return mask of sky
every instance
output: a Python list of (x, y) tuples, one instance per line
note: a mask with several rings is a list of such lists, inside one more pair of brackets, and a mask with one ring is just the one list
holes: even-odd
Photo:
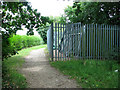
[(64, 14), (64, 10), (68, 5), (71, 6), (73, 5), (73, 0), (68, 0), (70, 1), (66, 0), (29, 0), (27, 1), (31, 2), (32, 8), (37, 9), (38, 9), (38, 12), (40, 12), (42, 16), (61, 16), (59, 15)]
[[(73, 5), (73, 0), (68, 0), (70, 1), (66, 0), (65, 1), (63, 0), (28, 0), (29, 3), (30, 1), (33, 9), (38, 9), (38, 12), (42, 13), (41, 14), (41, 16), (59, 16), (63, 14), (64, 14), (64, 10), (68, 5), (71, 6)], [(17, 34), (22, 35), (26, 35), (26, 34), (28, 30), (26, 28), (22, 28), (25, 30), (19, 30), (18, 29)], [(35, 36), (39, 36), (39, 34), (37, 33), (38, 32), (34, 30), (34, 34)]]

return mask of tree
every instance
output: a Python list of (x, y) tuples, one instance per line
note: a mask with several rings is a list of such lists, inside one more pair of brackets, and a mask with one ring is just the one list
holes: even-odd
[(109, 24), (118, 25), (120, 24), (119, 21), (119, 3), (117, 2), (74, 2), (73, 6), (67, 6), (69, 7), (65, 9), (66, 18), (69, 18), (67, 19), (74, 23), (77, 22), (88, 23), (92, 23), (105, 24)]
[(50, 25), (51, 24), (47, 23), (46, 26), (42, 26), (37, 29), (38, 32), (43, 39), (43, 40), (46, 45), (47, 41), (47, 30), (49, 29)]
[(1, 31), (2, 35), (2, 58), (6, 58), (11, 56), (12, 55), (16, 54), (17, 51), (10, 45), (8, 38), (14, 34), (16, 34), (17, 30), (21, 30), (22, 28), (22, 26), (24, 26), (28, 29), (30, 30), (27, 33), (27, 35), (32, 35), (34, 34), (33, 30), (35, 29), (33, 28), (36, 28), (46, 25), (47, 20), (50, 23), (48, 20), (48, 18), (45, 18), (41, 17), (40, 13), (37, 12), (37, 9), (32, 9), (30, 3), (26, 2), (1, 2), (2, 12), (2, 29), (3, 29), (5, 30)]
[(65, 16), (63, 15), (62, 14), (60, 18), (59, 16), (59, 21), (57, 22), (64, 24), (68, 21), (67, 20)]

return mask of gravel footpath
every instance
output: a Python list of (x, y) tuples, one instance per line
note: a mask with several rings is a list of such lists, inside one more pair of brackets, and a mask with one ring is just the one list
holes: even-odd
[(61, 73), (56, 69), (50, 66), (49, 61), (48, 62), (46, 55), (45, 57), (44, 48), (40, 49), (31, 51), (29, 55), (25, 57), (25, 63), (21, 69), (20, 71), (26, 78), (28, 85), (29, 88), (77, 88), (78, 86), (78, 85), (75, 80), (69, 79), (68, 80), (68, 76), (66, 76)]

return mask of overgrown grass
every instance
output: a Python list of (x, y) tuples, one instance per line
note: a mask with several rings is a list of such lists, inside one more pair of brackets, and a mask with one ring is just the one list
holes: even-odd
[(11, 57), (7, 59), (5, 59), (2, 63), (2, 71), (3, 75), (2, 73), (3, 77), (2, 86), (4, 88), (27, 88), (27, 85), (25, 77), (17, 71), (17, 68), (20, 68), (21, 66), (25, 61), (24, 60), (24, 56), (28, 55), (31, 50), (33, 50), (43, 48), (47, 46), (45, 45), (42, 45), (33, 47), (25, 49), (24, 49), (18, 52), (20, 54)]
[(69, 75), (71, 79), (75, 79), (79, 84), (82, 88), (118, 88), (118, 70), (117, 72), (118, 68), (120, 70), (119, 66), (116, 61), (112, 60), (103, 60), (105, 61), (97, 60), (73, 60), (69, 61), (62, 61), (50, 62), (50, 64), (54, 67), (58, 69), (64, 73), (65, 75)]

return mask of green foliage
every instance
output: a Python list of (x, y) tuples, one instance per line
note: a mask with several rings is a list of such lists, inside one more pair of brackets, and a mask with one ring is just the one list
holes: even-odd
[[(32, 8), (29, 2), (25, 1), (26, 2), (22, 2), (18, 1), (19, 2), (0, 2), (2, 13), (2, 23), (1, 27), (5, 30), (2, 30), (0, 33), (2, 33), (2, 44), (3, 42), (2, 49), (3, 47), (2, 51), (3, 55), (2, 53), (2, 58), (6, 58), (12, 56), (10, 55), (15, 55), (17, 53), (15, 48), (14, 47), (13, 45), (12, 47), (8, 39), (8, 37), (9, 39), (11, 35), (16, 34), (16, 33), (18, 30), (22, 30), (22, 26), (25, 26), (29, 31), (28, 30), (27, 35), (34, 35), (34, 34), (33, 30), (39, 28), (37, 27), (45, 26), (47, 22), (50, 23), (51, 23), (51, 22), (48, 17), (41, 16), (39, 12), (37, 12), (37, 9), (32, 9)], [(20, 43), (20, 45), (16, 44), (17, 50), (21, 50), (19, 49), (24, 48), (22, 46), (26, 47), (31, 46), (31, 44), (33, 42), (28, 43), (28, 45), (26, 44), (27, 42), (25, 38), (25, 41), (23, 41), (21, 39), (19, 40), (18, 40)], [(17, 42), (16, 38), (15, 41), (17, 44)], [(20, 37), (18, 36), (17, 38), (19, 39)], [(33, 47), (35, 44), (32, 45)], [(37, 40), (36, 43), (38, 43)], [(23, 43), (21, 43), (22, 41)]]
[(20, 50), (24, 48), (30, 47), (43, 44), (44, 43), (42, 39), (42, 38), (35, 36), (30, 36), (22, 35), (24, 36), (18, 35), (13, 35), (13, 36), (7, 39), (5, 40), (7, 41), (3, 41), (2, 44), (3, 50), (2, 54), (3, 58), (2, 56), (3, 60), (5, 58), (11, 57), (11, 56), (16, 54), (18, 50)]
[(65, 24), (66, 23), (66, 19), (64, 15), (59, 16), (61, 17), (57, 16), (54, 16), (56, 17), (50, 16), (49, 19), (50, 21), (56, 23), (61, 23)]
[(50, 24), (48, 24), (45, 26), (39, 27), (37, 30), (43, 40), (46, 45), (47, 42), (47, 31), (49, 28)]
[(74, 2), (73, 6), (69, 6), (64, 10), (66, 15), (66, 18), (72, 23), (80, 22), (85, 24), (88, 23), (93, 23), (104, 24), (108, 24), (119, 25), (120, 24), (119, 19), (119, 13), (118, 15), (119, 9), (119, 3), (115, 2)]
[(11, 45), (8, 39), (10, 37), (9, 34), (3, 34), (2, 37), (2, 61), (3, 59), (3, 58), (7, 58), (11, 56), (11, 55), (15, 55), (17, 53), (13, 46)]
[(118, 73), (119, 75), (118, 70), (120, 69), (119, 66), (116, 61), (112, 60), (98, 60), (100, 61), (96, 60), (72, 60), (68, 61), (61, 61), (51, 62), (51, 65), (56, 68), (60, 70), (61, 71), (66, 75), (69, 75), (71, 79), (75, 79), (79, 84), (82, 88), (118, 88)]
[(18, 35), (13, 35), (13, 37), (9, 38), (9, 39), (11, 46), (12, 46), (17, 50), (21, 50), (23, 48), (30, 47), (43, 44), (43, 42), (42, 38), (35, 36), (30, 36), (22, 35), (24, 36)]

